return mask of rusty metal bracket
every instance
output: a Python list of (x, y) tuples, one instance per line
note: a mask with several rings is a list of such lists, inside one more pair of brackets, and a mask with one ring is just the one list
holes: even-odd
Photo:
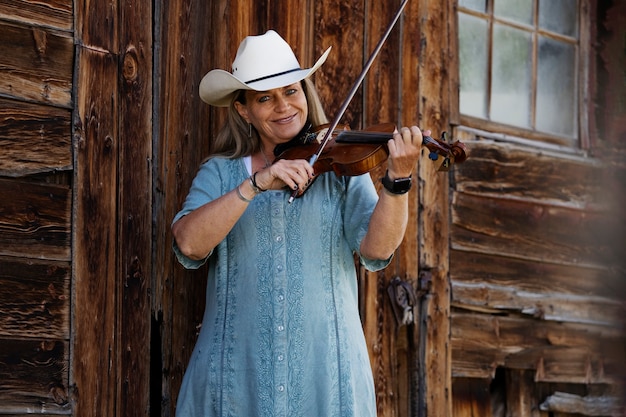
[(423, 270), (419, 272), (418, 279), (418, 287), (416, 295), (420, 300), (424, 296), (430, 293), (432, 285), (432, 272), (429, 270)]
[(414, 321), (414, 311), (413, 311), (416, 301), (415, 293), (411, 284), (403, 280), (398, 277), (394, 277), (390, 282), (387, 289), (390, 299), (393, 312), (398, 326), (412, 324)]

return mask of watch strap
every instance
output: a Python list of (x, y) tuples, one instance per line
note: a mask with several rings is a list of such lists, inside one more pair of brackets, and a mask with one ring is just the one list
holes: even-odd
[(381, 180), (384, 187), (390, 193), (398, 195), (407, 193), (411, 189), (412, 183), (412, 177), (407, 177), (399, 178), (391, 180), (388, 175), (387, 171), (385, 175)]

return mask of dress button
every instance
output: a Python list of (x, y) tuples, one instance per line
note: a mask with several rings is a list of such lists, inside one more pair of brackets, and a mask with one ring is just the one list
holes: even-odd
[(283, 270), (283, 266), (282, 265), (278, 265), (277, 267), (277, 271), (280, 272)]
[(279, 325), (277, 328), (279, 332), (282, 332), (284, 330), (284, 326), (283, 325)]
[(283, 238), (282, 236), (277, 236), (276, 239), (277, 242), (282, 242)]
[(285, 388), (284, 385), (282, 385), (282, 384), (278, 386), (278, 391), (283, 392)]
[(284, 297), (285, 299), (284, 295), (280, 294), (279, 296), (278, 294), (278, 301), (282, 302), (283, 300), (284, 302)]
[(284, 356), (281, 354), (279, 354), (277, 358), (278, 360), (279, 361), (283, 362), (282, 361), (284, 360)]

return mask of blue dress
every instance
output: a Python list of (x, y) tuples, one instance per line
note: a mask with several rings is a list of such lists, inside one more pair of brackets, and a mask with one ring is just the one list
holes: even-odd
[[(204, 261), (194, 261), (182, 255), (174, 243), (174, 251), (185, 268), (196, 268), (209, 261), (205, 311), (202, 327), (184, 377), (178, 399), (176, 415), (180, 417), (251, 417), (262, 416), (361, 417), (376, 416), (375, 394), (372, 373), (358, 309), (357, 280), (354, 261), (378, 197), (369, 175), (354, 177), (338, 177), (331, 172), (319, 176), (302, 197), (289, 204), (287, 191), (268, 191), (257, 195), (228, 235)], [(183, 206), (173, 221), (232, 190), (250, 175), (242, 159), (212, 158), (201, 166)], [(360, 257), (360, 261), (368, 270), (379, 270), (388, 265), (389, 260), (370, 260)]]

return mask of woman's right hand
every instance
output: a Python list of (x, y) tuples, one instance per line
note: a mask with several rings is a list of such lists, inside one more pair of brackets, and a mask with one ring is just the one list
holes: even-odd
[(266, 190), (279, 190), (285, 188), (292, 190), (304, 190), (314, 176), (314, 170), (307, 160), (301, 159), (292, 160), (280, 159), (268, 167), (256, 172), (255, 177), (256, 183), (259, 188)]

